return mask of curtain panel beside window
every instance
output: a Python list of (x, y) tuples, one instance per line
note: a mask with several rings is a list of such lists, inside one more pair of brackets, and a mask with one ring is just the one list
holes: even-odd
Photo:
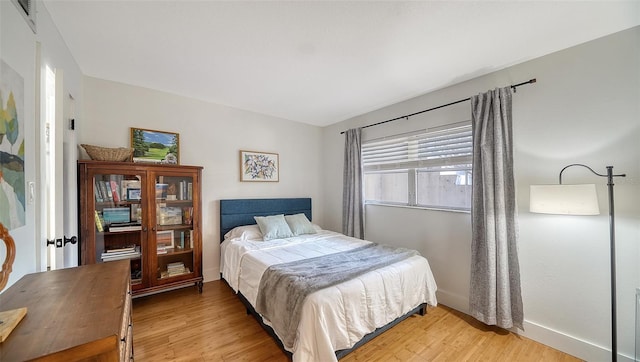
[(357, 128), (345, 132), (344, 168), (343, 173), (343, 220), (342, 222), (343, 234), (357, 238), (364, 239), (364, 204), (362, 186), (361, 128)]
[(515, 327), (523, 329), (523, 311), (520, 280), (520, 272), (517, 247), (515, 189), (513, 169), (512, 112), (512, 96), (510, 87), (504, 87), (471, 97), (474, 148), (473, 171), (476, 179), (473, 186), (472, 229), (472, 248), (470, 298), (470, 314), (486, 324), (507, 328)]

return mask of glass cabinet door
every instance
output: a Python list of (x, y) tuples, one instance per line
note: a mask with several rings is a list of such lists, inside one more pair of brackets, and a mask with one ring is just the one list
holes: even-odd
[(106, 174), (96, 173), (93, 177), (93, 186), (95, 201), (94, 223), (95, 227), (95, 261), (99, 263), (125, 259), (130, 260), (132, 286), (142, 285), (144, 263), (142, 257), (145, 245), (144, 241), (143, 218), (144, 213), (142, 200), (143, 188), (142, 176), (133, 174)]
[(156, 223), (155, 230), (156, 278), (158, 284), (168, 283), (179, 279), (190, 278), (194, 276), (194, 262), (193, 209), (193, 178), (190, 174), (174, 175), (155, 175), (155, 209)]

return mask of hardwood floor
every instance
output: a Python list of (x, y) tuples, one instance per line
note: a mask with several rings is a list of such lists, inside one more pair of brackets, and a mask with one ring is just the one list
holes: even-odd
[[(195, 287), (134, 299), (133, 304), (133, 320), (134, 352), (136, 361), (288, 361), (286, 356), (252, 316), (246, 314), (245, 308), (228, 286), (222, 281), (204, 283), (203, 293), (199, 294)], [(444, 306), (429, 308), (427, 316), (413, 316), (363, 346), (340, 361), (346, 362), (359, 361), (537, 361), (580, 361), (573, 357), (541, 344), (498, 328), (488, 327), (468, 316)]]

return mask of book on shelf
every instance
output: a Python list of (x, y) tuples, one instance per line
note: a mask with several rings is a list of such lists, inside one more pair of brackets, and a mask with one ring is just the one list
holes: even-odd
[(139, 246), (127, 246), (127, 247), (105, 250), (101, 255), (102, 261), (107, 261), (127, 259), (136, 258), (141, 256), (141, 254)]
[(108, 202), (113, 201), (113, 197), (110, 189), (110, 185), (107, 184), (107, 181), (103, 181), (99, 180), (101, 181), (96, 181), (99, 185), (101, 194), (104, 202)]
[(103, 259), (114, 258), (121, 258), (135, 256), (140, 256), (141, 254), (137, 248), (136, 250), (119, 252), (109, 253), (102, 253), (101, 256)]
[(179, 238), (179, 243), (176, 239), (176, 247), (180, 249), (188, 249), (193, 248), (193, 230), (187, 230), (183, 231), (180, 231)]
[(116, 232), (133, 231), (137, 231), (142, 230), (141, 223), (137, 222), (123, 222), (115, 223), (115, 222), (110, 224), (108, 228), (109, 232)]
[(131, 222), (130, 215), (130, 209), (127, 207), (115, 207), (113, 208), (105, 208), (101, 211), (103, 211), (103, 219), (106, 224), (121, 223), (126, 223)]
[(165, 271), (161, 272), (161, 279), (164, 279), (181, 275), (185, 274), (189, 274), (190, 272), (188, 268), (186, 268), (186, 270), (184, 272), (175, 274), (169, 274), (169, 273)]
[(100, 190), (99, 183), (98, 185), (99, 181), (97, 180), (95, 181), (94, 192), (96, 202), (103, 202), (104, 200), (104, 199)]
[(180, 262), (175, 262), (177, 263), (171, 263), (167, 264), (167, 270), (161, 272), (161, 278), (166, 278), (190, 273), (190, 269), (187, 267), (185, 267), (184, 263)]
[(191, 225), (193, 220), (192, 221), (193, 215), (193, 207), (189, 206), (187, 207), (183, 207), (182, 210), (182, 223), (186, 225)]
[(133, 257), (137, 257), (141, 255), (141, 254), (138, 250), (134, 250), (132, 251), (123, 252), (109, 253), (102, 253), (101, 256), (103, 260), (108, 259), (116, 259)]
[(113, 180), (110, 181), (110, 186), (112, 194), (112, 198), (114, 202), (119, 202), (120, 200), (120, 194), (119, 187), (117, 181)]
[(103, 232), (104, 230), (104, 228), (98, 210), (94, 210), (95, 212), (95, 222), (96, 228), (98, 232)]
[(187, 267), (182, 266), (181, 268), (177, 269), (175, 269), (167, 270), (167, 274), (172, 275), (178, 275), (188, 273), (190, 272), (189, 268)]
[(174, 250), (174, 246), (172, 245), (158, 245), (156, 249), (157, 250), (157, 254), (166, 254), (169, 252)]
[(126, 221), (122, 222), (113, 222), (112, 221), (111, 226), (140, 226), (141, 224), (140, 222), (136, 221)]
[(181, 273), (185, 271), (185, 267), (183, 263), (177, 263), (178, 264), (176, 265), (171, 265), (176, 263), (167, 264), (167, 272), (171, 274), (174, 273)]
[(114, 253), (118, 253), (134, 251), (138, 248), (137, 247), (136, 245), (129, 245), (131, 246), (127, 246), (116, 248), (105, 250), (104, 254), (105, 253), (107, 254)]
[(180, 200), (192, 200), (192, 182), (189, 182), (185, 180), (179, 181), (178, 198)]
[(128, 254), (108, 255), (103, 255), (102, 257), (102, 261), (105, 262), (119, 260), (123, 260), (137, 258), (141, 257), (141, 253), (139, 252), (135, 252), (133, 253)]
[(188, 268), (183, 267), (179, 269), (168, 270), (167, 269), (166, 274), (170, 276), (177, 275), (185, 274), (187, 272)]
[(130, 246), (125, 246), (107, 249), (104, 250), (103, 254), (110, 254), (121, 253), (139, 251), (139, 246), (137, 245), (128, 245)]
[(109, 228), (109, 232), (123, 232), (138, 231), (142, 230), (141, 225), (137, 225), (139, 226), (132, 226), (120, 227), (116, 227), (110, 226)]

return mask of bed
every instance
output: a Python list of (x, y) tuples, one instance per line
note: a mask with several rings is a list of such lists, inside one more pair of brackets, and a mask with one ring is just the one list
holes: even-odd
[[(412, 315), (417, 313), (424, 314), (428, 305), (436, 306), (436, 285), (427, 260), (412, 250), (402, 249), (387, 256), (373, 259), (381, 265), (375, 268), (364, 265), (361, 272), (351, 279), (340, 281), (310, 292), (303, 297), (296, 297), (301, 301), (290, 305), (280, 299), (289, 293), (267, 294), (271, 269), (286, 265), (297, 265), (306, 268), (307, 263), (327, 259), (321, 256), (330, 254), (334, 257), (348, 257), (364, 260), (360, 253), (384, 246), (353, 238), (321, 228), (311, 222), (311, 198), (286, 198), (282, 199), (236, 199), (220, 200), (221, 276), (236, 293), (247, 309), (293, 361), (335, 361)], [(273, 218), (271, 215), (288, 215), (299, 220), (301, 213), (306, 220), (305, 231), (297, 236), (264, 240), (253, 216)], [(265, 308), (283, 304), (300, 314), (292, 313), (295, 317), (278, 318), (266, 316), (283, 315), (267, 313)], [(295, 324), (295, 331), (282, 330), (282, 324)], [(276, 304), (270, 298), (280, 298)]]

